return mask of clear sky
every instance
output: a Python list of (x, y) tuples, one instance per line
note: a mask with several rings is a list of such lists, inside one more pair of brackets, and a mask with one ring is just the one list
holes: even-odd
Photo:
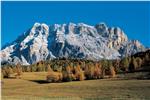
[(16, 39), (18, 36), (27, 30), (31, 27), (32, 27), (35, 22), (45, 23), (51, 25), (49, 24), (59, 23), (57, 24), (67, 23), (71, 22), (76, 23), (82, 22), (87, 24), (94, 25), (100, 22), (105, 22), (108, 26), (112, 27), (113, 26), (117, 26), (124, 30), (124, 31), (128, 36), (129, 39), (135, 39), (139, 40), (143, 44), (148, 47), (150, 47), (150, 2), (118, 2), (120, 1), (114, 2), (105, 2), (99, 1), (101, 2), (2, 2), (2, 28), (1, 39), (2, 46), (7, 43), (9, 43)]

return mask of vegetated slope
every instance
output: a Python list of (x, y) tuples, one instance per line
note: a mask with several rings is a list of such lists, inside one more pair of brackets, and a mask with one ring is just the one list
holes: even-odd
[(147, 50), (144, 52), (139, 52), (131, 56), (131, 57), (138, 58), (142, 59), (143, 60), (143, 64), (142, 65), (138, 70), (139, 71), (149, 71), (150, 73), (150, 49), (148, 50)]

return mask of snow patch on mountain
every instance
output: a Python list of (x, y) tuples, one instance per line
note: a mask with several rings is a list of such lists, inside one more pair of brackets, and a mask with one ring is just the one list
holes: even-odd
[(1, 62), (4, 63), (10, 63), (15, 64), (20, 63), (24, 65), (27, 65), (35, 63), (39, 61), (63, 57), (70, 58), (74, 58), (89, 59), (93, 60), (108, 59), (117, 59), (145, 50), (144, 46), (138, 41), (136, 40), (128, 40), (128, 38), (126, 34), (118, 27), (108, 27), (105, 23), (101, 23), (94, 25), (96, 26), (91, 26), (83, 23), (73, 24), (75, 23), (63, 24), (59, 24), (49, 25), (49, 26), (43, 23), (42, 24), (38, 23), (35, 23), (32, 28), (31, 28), (23, 34), (20, 36), (14, 41), (1, 50), (0, 55), (1, 53)]

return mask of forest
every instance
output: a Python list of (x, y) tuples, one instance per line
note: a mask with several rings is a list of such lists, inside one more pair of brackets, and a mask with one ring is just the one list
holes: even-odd
[(117, 74), (122, 73), (129, 73), (139, 71), (150, 71), (150, 50), (145, 51), (147, 52), (140, 52), (136, 54), (129, 57), (124, 57), (123, 59), (119, 60), (120, 59), (114, 60), (109, 60), (103, 59), (99, 61), (95, 61), (83, 59), (73, 59), (59, 58), (51, 60), (44, 61), (40, 61), (34, 64), (26, 66), (24, 66), (20, 64), (15, 65), (5, 64), (2, 65), (2, 73), (1, 77), (4, 78), (21, 78), (21, 75), (25, 72), (47, 72), (47, 74), (46, 78), (48, 82), (59, 82), (74, 81), (78, 81), (96, 79), (111, 78), (115, 78)]

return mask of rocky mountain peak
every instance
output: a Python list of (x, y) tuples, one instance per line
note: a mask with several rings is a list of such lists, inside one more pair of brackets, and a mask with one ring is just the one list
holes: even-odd
[(91, 60), (110, 59), (118, 59), (127, 55), (129, 55), (145, 50), (144, 46), (138, 41), (137, 40), (133, 41), (132, 40), (128, 40), (127, 35), (118, 27), (108, 27), (105, 23), (101, 23), (94, 25), (96, 26), (92, 26), (82, 23), (75, 24), (73, 23), (65, 24), (61, 24), (47, 25), (43, 23), (42, 24), (38, 23), (35, 23), (32, 28), (27, 31), (16, 39), (16, 41), (11, 43), (1, 50), (1, 55), (2, 63), (10, 63), (17, 64), (18, 62), (25, 65), (35, 63), (39, 61), (44, 60), (58, 58), (62, 57), (71, 58), (89, 59)]
[(41, 34), (45, 35), (48, 35), (49, 33), (49, 26), (43, 23), (42, 24), (38, 23), (35, 23), (31, 29), (30, 35), (36, 36), (40, 34), (43, 35)]
[(97, 30), (97, 32), (103, 36), (107, 36), (108, 30), (108, 29), (107, 25), (103, 22), (102, 23), (96, 24), (95, 27)]

